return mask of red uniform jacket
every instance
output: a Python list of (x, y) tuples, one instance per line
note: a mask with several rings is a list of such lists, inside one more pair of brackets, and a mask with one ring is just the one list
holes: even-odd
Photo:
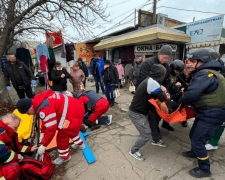
[(0, 164), (13, 162), (17, 161), (18, 157), (18, 153), (29, 153), (31, 148), (27, 146), (22, 146), (24, 145), (19, 144), (18, 140), (18, 136), (16, 132), (11, 128), (5, 124), (1, 121), (0, 122)]
[(51, 90), (48, 90), (38, 95), (32, 100), (32, 104), (35, 110), (39, 115), (43, 123), (42, 124), (42, 133), (45, 133), (42, 143), (43, 146), (47, 147), (53, 138), (55, 134), (56, 130), (66, 130), (73, 131), (77, 130), (79, 132), (82, 125), (84, 113), (85, 113), (85, 110), (83, 105), (82, 102), (74, 98), (65, 96), (61, 94), (55, 93)]

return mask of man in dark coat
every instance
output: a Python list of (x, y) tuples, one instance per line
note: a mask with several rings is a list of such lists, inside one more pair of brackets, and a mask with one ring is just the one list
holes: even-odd
[[(147, 59), (143, 63), (141, 67), (138, 83), (138, 85), (144, 80), (148, 77), (152, 77), (150, 73), (152, 69), (153, 65), (158, 64), (162, 64), (166, 69), (166, 74), (160, 85), (167, 86), (167, 79), (169, 78), (170, 74), (170, 68), (167, 62), (169, 62), (168, 61), (172, 55), (172, 50), (171, 46), (167, 45), (164, 45), (160, 50), (158, 55)], [(160, 120), (161, 119), (155, 109), (153, 107), (152, 113), (151, 111), (149, 117), (148, 115), (149, 120), (152, 124), (151, 125), (152, 134), (154, 142), (152, 142), (153, 145), (157, 145), (162, 146), (162, 143), (159, 143), (161, 138), (160, 134), (155, 131), (158, 131), (159, 133), (159, 128), (157, 128)], [(173, 131), (174, 129), (165, 121), (163, 121), (162, 127)], [(165, 147), (165, 143), (163, 143), (163, 147)]]
[(112, 63), (108, 60), (105, 61), (106, 65), (104, 67), (104, 71), (103, 69), (102, 73), (104, 76), (104, 80), (106, 92), (106, 96), (108, 101), (109, 101), (110, 105), (110, 107), (114, 106), (114, 96), (113, 94), (116, 87), (117, 86), (118, 86), (119, 77), (117, 68), (111, 64)]
[(57, 60), (56, 64), (51, 73), (51, 75), (53, 82), (53, 91), (56, 93), (60, 93), (65, 95), (65, 91), (67, 90), (67, 78), (70, 78), (71, 77), (69, 73), (68, 74), (67, 70), (61, 67), (61, 63), (58, 61)]
[(34, 84), (36, 83), (35, 78), (33, 74), (29, 68), (22, 62), (17, 59), (16, 59), (14, 55), (8, 55), (7, 57), (9, 61), (8, 62), (4, 71), (5, 83), (7, 87), (6, 87), (9, 91), (10, 89), (10, 84), (9, 77), (11, 80), (12, 84), (16, 91), (20, 99), (26, 98), (25, 97), (25, 92), (28, 98), (33, 98), (33, 95), (31, 87), (31, 81), (32, 79), (32, 84)]
[(86, 86), (86, 79), (88, 76), (89, 75), (88, 70), (86, 65), (82, 60), (82, 58), (78, 58), (79, 68), (83, 71), (85, 75), (85, 79), (83, 83), (84, 85), (85, 88)]
[(195, 121), (190, 132), (191, 146), (191, 151), (184, 152), (182, 155), (188, 158), (197, 158), (199, 167), (193, 169), (189, 171), (189, 174), (197, 178), (211, 177), (209, 156), (207, 155), (207, 151), (205, 145), (209, 139), (213, 136), (215, 131), (219, 129), (223, 123), (225, 118), (225, 92), (225, 78), (219, 73), (222, 69), (222, 65), (217, 61), (213, 59), (211, 53), (206, 49), (197, 50), (190, 54), (189, 59), (189, 63), (192, 69), (195, 69), (192, 72), (193, 79), (190, 85), (184, 95), (178, 102), (184, 105), (189, 105), (194, 103), (196, 113), (195, 117)]

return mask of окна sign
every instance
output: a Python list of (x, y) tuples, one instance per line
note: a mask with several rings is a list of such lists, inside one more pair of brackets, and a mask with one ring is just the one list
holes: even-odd
[[(159, 52), (159, 51), (163, 45), (166, 45), (164, 44), (157, 44), (155, 45), (143, 45), (135, 46), (135, 52)], [(177, 45), (171, 44), (167, 44), (170, 45), (172, 47), (172, 51), (175, 52), (177, 51)]]

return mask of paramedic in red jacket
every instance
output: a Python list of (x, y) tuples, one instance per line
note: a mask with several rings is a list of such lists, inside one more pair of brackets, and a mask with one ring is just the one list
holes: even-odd
[(38, 149), (37, 145), (33, 146), (32, 148), (30, 147), (19, 144), (18, 140), (18, 136), (16, 132), (20, 124), (20, 118), (13, 114), (9, 114), (5, 116), (0, 121), (0, 180), (16, 180), (20, 177), (21, 169), (19, 165), (19, 164), (23, 159), (23, 155), (22, 157), (21, 153), (26, 153), (33, 152), (37, 149)]
[(42, 122), (40, 141), (42, 145), (39, 147), (38, 152), (40, 155), (44, 153), (47, 147), (52, 140), (55, 135), (57, 129), (58, 130), (57, 139), (57, 146), (59, 154), (59, 157), (55, 160), (53, 162), (54, 165), (60, 165), (70, 160), (71, 158), (69, 151), (69, 138), (73, 140), (74, 144), (71, 147), (74, 149), (84, 149), (85, 145), (79, 136), (79, 134), (82, 124), (85, 111), (84, 107), (81, 101), (71, 97), (68, 97), (62, 94), (56, 93), (55, 94), (52, 90), (48, 90), (36, 96), (33, 100), (29, 99), (23, 99), (19, 100), (16, 106), (19, 112), (23, 114), (33, 115), (38, 114)]

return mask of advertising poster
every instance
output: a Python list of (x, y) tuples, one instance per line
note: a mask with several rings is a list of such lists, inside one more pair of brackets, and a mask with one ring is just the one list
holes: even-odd
[(197, 21), (190, 23), (187, 24), (187, 29), (186, 34), (190, 36), (191, 38), (191, 43), (199, 43), (203, 42), (216, 41), (220, 40), (221, 36), (223, 23), (224, 17), (224, 15), (221, 15), (217, 16), (209, 18), (203, 20)]
[(87, 63), (87, 67), (89, 67), (91, 59), (94, 58), (94, 53), (97, 53), (99, 57), (103, 59), (103, 51), (94, 51), (94, 48), (95, 44), (77, 44), (77, 58), (81, 58), (84, 60), (82, 61)]

